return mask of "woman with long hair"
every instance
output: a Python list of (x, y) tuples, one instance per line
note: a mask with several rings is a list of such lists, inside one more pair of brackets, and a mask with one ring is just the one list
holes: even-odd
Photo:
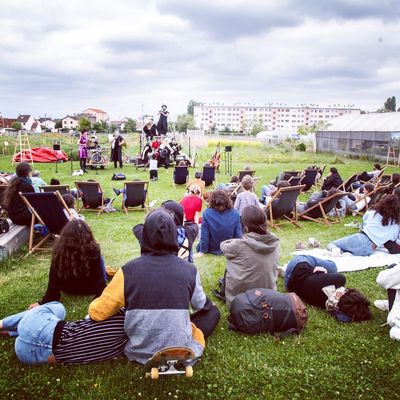
[(267, 230), (267, 218), (265, 212), (257, 206), (251, 205), (245, 207), (242, 211), (241, 219), (243, 232), (243, 237), (241, 238), (226, 240), (221, 243), (220, 247), (227, 260), (227, 265), (225, 277), (225, 290), (222, 283), (220, 295), (223, 295), (225, 291), (226, 303), (229, 307), (233, 299), (237, 294), (242, 293), (249, 289), (256, 288), (277, 289), (278, 268), (278, 262), (280, 253), (279, 244), (279, 238)]
[(225, 240), (242, 237), (242, 231), (240, 221), (240, 217), (238, 211), (233, 208), (232, 202), (228, 194), (225, 190), (217, 190), (211, 193), (209, 203), (209, 207), (204, 211), (202, 216), (201, 233), (200, 241), (197, 248), (199, 253), (209, 253), (218, 255), (222, 254), (220, 247), (221, 242)]
[(70, 221), (62, 230), (53, 247), (52, 257), (47, 290), (41, 301), (31, 304), (30, 308), (49, 302), (60, 300), (61, 291), (69, 294), (80, 295), (92, 295), (99, 296), (106, 286), (106, 276), (104, 264), (101, 256), (99, 243), (97, 243), (89, 226), (82, 220), (75, 219)]
[(2, 202), (2, 206), (7, 210), (9, 218), (17, 225), (25, 225), (29, 226), (31, 224), (32, 214), (22, 199), (19, 195), (19, 192), (23, 193), (28, 192), (35, 192), (30, 178), (30, 174), (32, 170), (30, 164), (26, 162), (22, 162), (17, 165), (16, 170), (16, 176), (12, 178), (8, 186), (5, 190)]
[(387, 195), (373, 207), (364, 214), (361, 232), (336, 240), (328, 244), (328, 250), (332, 250), (338, 248), (343, 252), (349, 252), (356, 256), (368, 256), (372, 254), (376, 248), (383, 247), (387, 241), (395, 242), (399, 236), (400, 230), (400, 203), (399, 198), (395, 195)]

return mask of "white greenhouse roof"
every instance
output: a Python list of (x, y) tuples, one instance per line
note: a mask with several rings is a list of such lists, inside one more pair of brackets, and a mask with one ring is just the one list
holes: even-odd
[(385, 113), (373, 113), (354, 115), (344, 115), (331, 120), (327, 128), (326, 128), (321, 131), (386, 131), (384, 132), (400, 131), (400, 112), (389, 112)]

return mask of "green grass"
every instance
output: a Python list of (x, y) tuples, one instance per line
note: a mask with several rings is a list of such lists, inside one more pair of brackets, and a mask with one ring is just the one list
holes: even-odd
[[(194, 369), (194, 378), (190, 380), (181, 377), (161, 379), (156, 382), (144, 379), (145, 368), (123, 359), (89, 366), (54, 366), (29, 367), (18, 362), (13, 350), (13, 340), (0, 339), (0, 394), (3, 399), (203, 399), (348, 399), (352, 398), (375, 399), (397, 398), (400, 376), (398, 365), (400, 356), (399, 343), (389, 340), (388, 327), (380, 327), (385, 321), (385, 313), (373, 309), (374, 321), (360, 324), (341, 325), (322, 311), (309, 306), (309, 322), (304, 332), (298, 337), (290, 337), (281, 342), (268, 335), (244, 336), (228, 330), (226, 307), (218, 302), (223, 316), (215, 332), (208, 340), (203, 359)], [(22, 310), (30, 303), (40, 299), (46, 289), (50, 256), (49, 252), (23, 258), (26, 249), (0, 265), (0, 317)], [(262, 184), (273, 178), (283, 169), (302, 169), (308, 164), (328, 164), (334, 160), (334, 155), (299, 153), (255, 145), (247, 147), (245, 143), (234, 144), (233, 159), (233, 172), (249, 165), (257, 169), (256, 175), (263, 177), (256, 188), (259, 195)], [(139, 254), (139, 247), (131, 232), (132, 226), (143, 221), (145, 214), (141, 212), (130, 212), (128, 216), (120, 212), (99, 216), (86, 212), (85, 216), (101, 246), (107, 264), (118, 267)], [(316, 237), (324, 246), (332, 239), (354, 232), (342, 225), (327, 227), (302, 221), (303, 230), (288, 225), (276, 232), (281, 240), (281, 263), (288, 261), (296, 241)], [(206, 292), (210, 295), (225, 267), (224, 257), (206, 255), (195, 260)], [(384, 291), (374, 283), (379, 269), (346, 274), (349, 287), (357, 287), (371, 300), (385, 297)], [(158, 200), (158, 205), (165, 199), (179, 200), (183, 196), (184, 188), (172, 188), (171, 170), (160, 169), (158, 182), (150, 183), (150, 200)], [(85, 316), (91, 297), (62, 296), (68, 312), (67, 319), (72, 320)], [(56, 175), (54, 165), (40, 164), (34, 166), (42, 171), (42, 177), (47, 181), (56, 176), (63, 183), (73, 184), (75, 179), (70, 176), (70, 163), (60, 164)], [(92, 171), (84, 177), (99, 180), (110, 197), (113, 186), (122, 187), (123, 183), (110, 181), (113, 169), (109, 167), (103, 171)], [(344, 178), (363, 170), (370, 170), (372, 163), (342, 158), (345, 163), (337, 166)], [(124, 171), (128, 178), (148, 178), (148, 172), (137, 171), (131, 166), (125, 166)], [(198, 152), (203, 163), (212, 155), (215, 144)], [(0, 160), (0, 170), (11, 170), (9, 158), (2, 156)], [(229, 181), (229, 177), (224, 175), (223, 160), (217, 182)], [(279, 288), (283, 291), (283, 283), (280, 277)], [(120, 210), (120, 198), (115, 203)], [(74, 169), (79, 167), (75, 161)], [(355, 218), (348, 217), (347, 222)]]

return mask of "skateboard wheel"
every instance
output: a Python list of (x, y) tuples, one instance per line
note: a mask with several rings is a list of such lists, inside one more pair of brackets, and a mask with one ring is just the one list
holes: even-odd
[(185, 376), (189, 378), (193, 377), (193, 370), (192, 366), (186, 366), (185, 369)]
[(151, 379), (155, 380), (159, 378), (159, 373), (158, 368), (155, 367), (151, 368), (151, 370), (150, 375)]

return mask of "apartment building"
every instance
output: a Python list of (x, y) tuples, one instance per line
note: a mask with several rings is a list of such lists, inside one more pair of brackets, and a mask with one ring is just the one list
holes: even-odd
[(302, 106), (298, 107), (278, 106), (223, 105), (204, 105), (194, 107), (194, 116), (196, 127), (207, 131), (214, 130), (219, 131), (227, 129), (244, 133), (250, 132), (254, 125), (261, 125), (265, 130), (272, 131), (297, 131), (298, 126), (310, 126), (317, 123), (324, 122), (328, 123), (332, 119), (342, 115), (353, 114), (360, 114), (360, 109), (340, 107), (328, 107)]

